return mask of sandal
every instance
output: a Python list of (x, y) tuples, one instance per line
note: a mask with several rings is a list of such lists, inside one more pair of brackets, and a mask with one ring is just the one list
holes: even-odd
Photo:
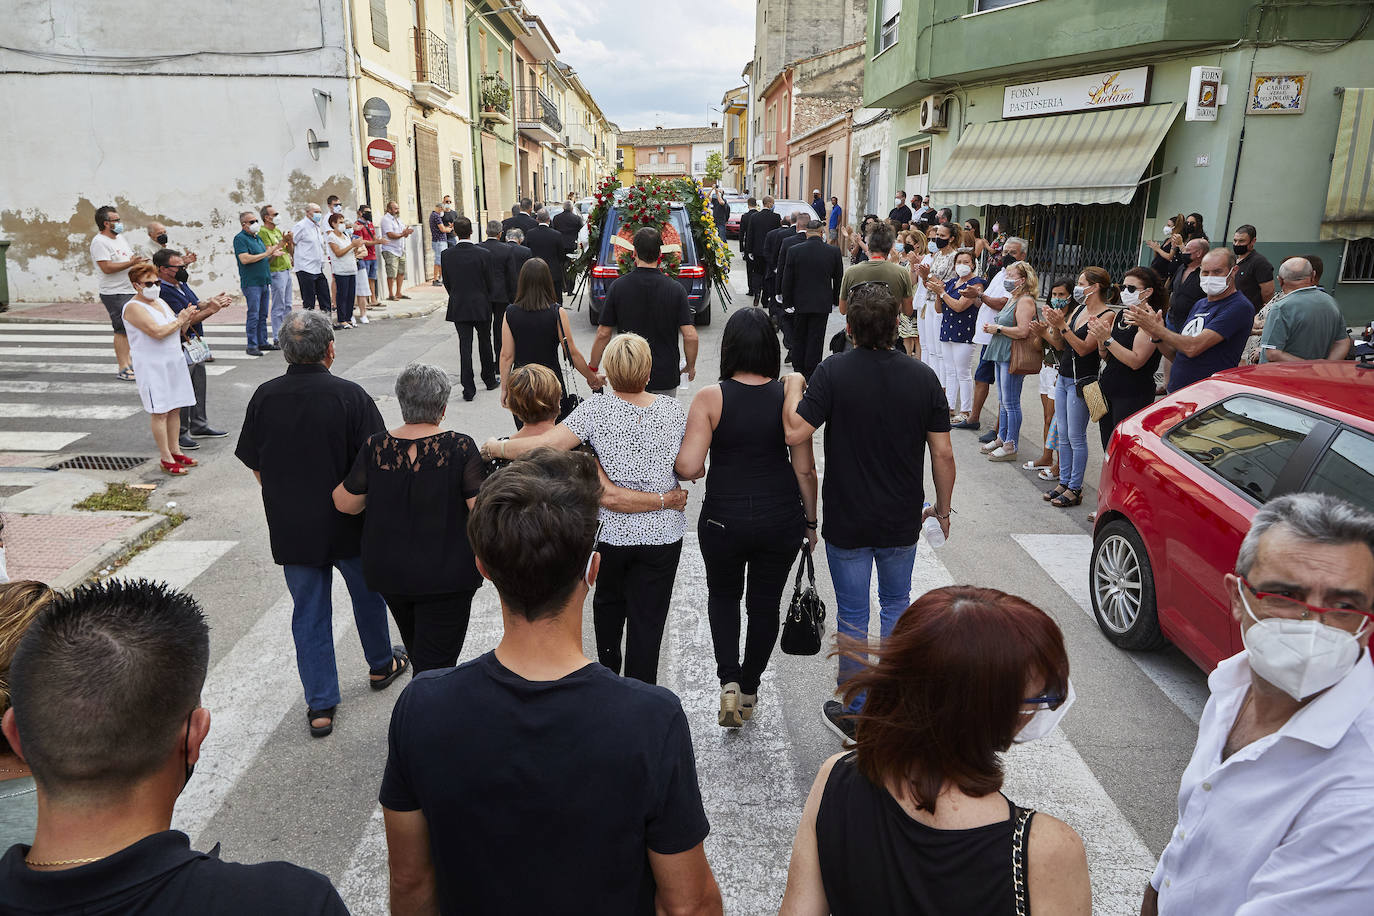
[(177, 476), (185, 475), (188, 473), (187, 468), (174, 460), (173, 462), (160, 461), (160, 465), (163, 472), (170, 475)]
[(410, 668), (410, 661), (408, 655), (401, 646), (393, 646), (392, 658), (388, 665), (382, 668), (370, 670), (370, 685), (373, 690), (383, 690)]
[(1079, 505), (1082, 501), (1082, 495), (1081, 490), (1066, 489), (1063, 493), (1049, 501), (1051, 505), (1058, 508), (1066, 508)]
[(1030, 459), (1021, 466), (1022, 470), (1033, 471), (1037, 471), (1049, 469), (1053, 465), (1041, 465), (1037, 464), (1035, 459)]
[(1048, 468), (1041, 468), (1037, 475), (1041, 480), (1050, 481), (1057, 480), (1059, 476), (1059, 470), (1052, 466)]
[(173, 458), (176, 463), (188, 468), (199, 465), (197, 461), (183, 454), (173, 453)]
[(135, 381), (136, 377), (132, 366), (118, 370), (116, 377), (119, 379), (126, 381)]
[[(306, 717), (311, 736), (317, 738), (325, 737), (332, 733), (337, 706), (333, 706), (326, 709), (320, 710), (307, 709)], [(315, 719), (327, 719), (329, 724), (322, 726), (313, 725)]]
[(1054, 490), (1047, 492), (1042, 495), (1042, 499), (1048, 502), (1052, 501), (1068, 491), (1068, 487), (1060, 483)]

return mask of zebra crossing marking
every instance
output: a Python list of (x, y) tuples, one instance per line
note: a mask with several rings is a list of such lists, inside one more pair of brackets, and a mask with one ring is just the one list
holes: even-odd
[(0, 402), (0, 418), (9, 419), (51, 418), (66, 419), (110, 420), (126, 418), (142, 410), (141, 406), (127, 405), (108, 405), (96, 406), (74, 405), (56, 405), (33, 403)]
[[(116, 374), (114, 367), (108, 364), (84, 363), (62, 363), (7, 360), (0, 364), (0, 375), (8, 373), (95, 374), (107, 374), (112, 377)], [(205, 368), (208, 376), (222, 375), (232, 370), (235, 366), (229, 365), (206, 364)], [(121, 390), (136, 391), (136, 386), (127, 382), (122, 381), (110, 384), (118, 386)]]
[(89, 435), (84, 432), (46, 432), (22, 431), (0, 431), (0, 451), (58, 452), (67, 446)]

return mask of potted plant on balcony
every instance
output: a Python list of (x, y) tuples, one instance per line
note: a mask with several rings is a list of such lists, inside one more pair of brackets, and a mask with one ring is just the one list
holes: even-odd
[(511, 91), (499, 78), (489, 78), (484, 80), (481, 92), (481, 103), (484, 111), (491, 112), (497, 111), (504, 112), (508, 110), (511, 99)]

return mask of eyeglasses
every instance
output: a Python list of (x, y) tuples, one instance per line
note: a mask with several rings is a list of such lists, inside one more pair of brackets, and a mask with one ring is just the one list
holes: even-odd
[(1354, 629), (1374, 619), (1374, 611), (1361, 609), (1352, 605), (1333, 608), (1311, 605), (1283, 594), (1257, 591), (1244, 576), (1239, 576), (1240, 581), (1255, 597), (1259, 609), (1268, 617), (1288, 619), (1308, 619), (1313, 615), (1324, 623), (1344, 629)]
[(160, 285), (160, 281), (153, 280), (155, 281), (147, 281), (140, 284), (142, 288), (146, 289), (158, 286)]

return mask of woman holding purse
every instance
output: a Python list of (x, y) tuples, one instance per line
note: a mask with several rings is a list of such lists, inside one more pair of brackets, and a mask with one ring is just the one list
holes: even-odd
[(981, 448), (992, 462), (1016, 461), (1022, 417), (1021, 396), (1025, 373), (1013, 373), (1012, 352), (1014, 342), (1032, 340), (1031, 322), (1037, 317), (1038, 276), (1028, 262), (1018, 261), (1006, 267), (1004, 281), (1008, 299), (993, 323), (986, 324), (982, 330), (993, 335), (983, 357), (994, 363), (999, 401), (998, 416), (998, 435)]

